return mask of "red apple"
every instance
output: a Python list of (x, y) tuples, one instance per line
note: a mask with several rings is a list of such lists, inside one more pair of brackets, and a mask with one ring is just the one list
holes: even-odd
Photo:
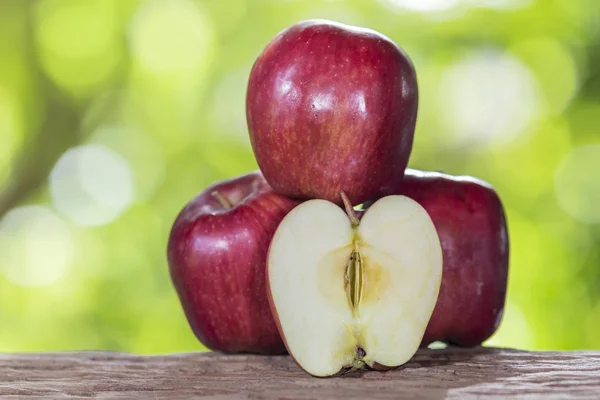
[(374, 31), (323, 20), (310, 20), (298, 23), (279, 33), (266, 47), (258, 57), (251, 71), (247, 91), (246, 112), (251, 144), (259, 166), (266, 179), (275, 191), (299, 199), (318, 198), (341, 204), (339, 193), (344, 190), (353, 205), (390, 194), (399, 187), (411, 152), (417, 111), (418, 94), (415, 70), (407, 55), (390, 39)]
[(471, 177), (456, 177), (441, 173), (423, 172), (408, 169), (404, 179), (397, 192), (415, 200), (428, 212), (435, 226), (441, 241), (443, 254), (443, 271), (442, 282), (437, 302), (423, 339), (423, 346), (437, 341), (464, 346), (472, 346), (480, 344), (492, 335), (499, 325), (504, 308), (507, 285), (509, 253), (509, 242), (503, 206), (497, 194), (489, 184)]
[(217, 183), (207, 188), (196, 197), (181, 211), (173, 225), (168, 244), (168, 259), (171, 277), (189, 323), (196, 336), (209, 349), (226, 352), (247, 352), (269, 354), (285, 353), (285, 349), (270, 311), (267, 296), (265, 277), (267, 251), (273, 235), (280, 222), (299, 202), (274, 192), (258, 171)]

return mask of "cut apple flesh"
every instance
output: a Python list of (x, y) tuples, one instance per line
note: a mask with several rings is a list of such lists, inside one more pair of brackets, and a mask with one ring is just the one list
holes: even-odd
[(377, 201), (368, 209), (359, 223), (334, 204), (324, 200), (310, 200), (296, 207), (281, 222), (271, 242), (267, 267), (269, 298), (272, 311), (289, 352), (304, 370), (315, 376), (331, 376), (347, 368), (371, 367), (376, 368), (394, 367), (406, 363), (414, 354), (418, 348), (435, 305), (441, 281), (442, 269), (442, 252), (438, 236), (429, 215), (418, 203), (404, 196), (388, 196)]

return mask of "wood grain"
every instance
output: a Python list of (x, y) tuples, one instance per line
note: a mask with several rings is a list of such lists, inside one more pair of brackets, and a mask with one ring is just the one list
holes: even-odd
[(386, 372), (366, 371), (354, 372), (335, 378), (315, 378), (306, 374), (287, 356), (226, 355), (215, 353), (200, 353), (159, 356), (139, 356), (117, 353), (84, 352), (80, 353), (14, 354), (0, 355), (0, 398), (7, 398), (150, 399), (183, 399), (208, 397), (218, 399), (336, 399), (340, 398), (385, 399), (423, 398), (430, 399), (508, 398), (531, 399), (561, 399), (565, 398), (600, 399), (600, 352), (527, 352), (514, 350), (481, 348), (469, 349), (449, 348), (442, 350), (422, 350), (403, 368)]

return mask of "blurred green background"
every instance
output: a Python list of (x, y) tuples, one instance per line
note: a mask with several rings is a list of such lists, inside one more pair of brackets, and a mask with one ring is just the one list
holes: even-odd
[(420, 83), (420, 110), (411, 167), (478, 176), (496, 186), (507, 210), (511, 243), (510, 280), (506, 313), (500, 329), (488, 344), (530, 349), (600, 348), (600, 122), (600, 2), (594, 0), (424, 0), (337, 1), (261, 0), (0, 0), (0, 351), (108, 349), (145, 353), (160, 353), (203, 349), (189, 330), (169, 279), (164, 250), (171, 223), (184, 204), (210, 183), (256, 169), (246, 130), (244, 103), (247, 77), (255, 57), (277, 32), (304, 18), (325, 18), (375, 29), (394, 39), (414, 60)]

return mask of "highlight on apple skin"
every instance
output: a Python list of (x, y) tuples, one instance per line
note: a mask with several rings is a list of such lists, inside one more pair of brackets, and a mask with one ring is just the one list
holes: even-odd
[(269, 308), (265, 283), (266, 258), (269, 245), (276, 228), (285, 215), (300, 203), (274, 192), (258, 171), (241, 176), (217, 183), (207, 188), (185, 206), (175, 221), (170, 234), (167, 253), (171, 278), (190, 326), (199, 340), (209, 349), (227, 352), (246, 352), (266, 354), (285, 354), (285, 348), (278, 332)]
[(410, 197), (421, 205), (430, 215), (441, 241), (443, 252), (443, 276), (438, 300), (423, 339), (424, 346), (436, 341), (462, 346), (473, 346), (481, 344), (495, 332), (500, 323), (505, 303), (508, 276), (509, 254), (509, 241), (504, 208), (498, 195), (488, 183), (472, 177), (450, 175), (434, 172), (423, 172), (407, 168), (405, 177), (397, 193)]
[(246, 114), (251, 143), (258, 164), (266, 179), (275, 191), (299, 199), (321, 198), (341, 205), (339, 193), (345, 191), (351, 203), (355, 205), (391, 194), (399, 187), (411, 152), (418, 105), (418, 93), (416, 73), (408, 56), (391, 40), (378, 32), (325, 20), (310, 20), (300, 22), (282, 31), (270, 41), (254, 63), (248, 82), (246, 102)]
[(267, 284), (269, 303), (280, 333), (291, 356), (310, 375), (322, 377), (336, 375), (346, 370), (363, 368), (386, 369), (397, 367), (409, 361), (419, 347), (428, 322), (436, 303), (442, 275), (442, 249), (434, 226), (426, 211), (415, 201), (405, 196), (386, 196), (375, 202), (365, 213), (359, 222), (345, 196), (346, 214), (339, 206), (322, 199), (308, 200), (292, 210), (281, 222), (272, 240), (267, 260)]

